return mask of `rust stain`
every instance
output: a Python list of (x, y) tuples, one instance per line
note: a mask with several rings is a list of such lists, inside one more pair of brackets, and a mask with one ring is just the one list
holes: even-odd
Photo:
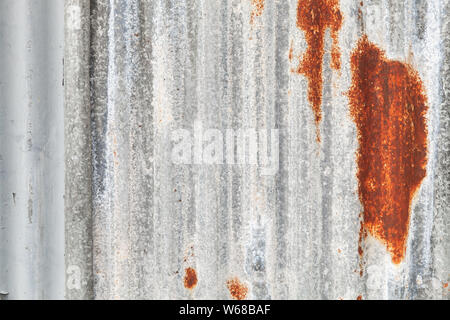
[(358, 7), (358, 14), (357, 18), (359, 23), (361, 24), (361, 28), (362, 28), (364, 34), (364, 28), (363, 13), (361, 8), (363, 7), (363, 2), (360, 2), (360, 7)]
[(443, 287), (446, 288), (448, 287), (448, 283), (444, 283)]
[(355, 299), (358, 300), (362, 300), (362, 295), (360, 295)]
[(361, 24), (363, 21), (363, 13), (361, 9), (362, 8), (358, 8), (358, 20)]
[(331, 57), (331, 67), (336, 70), (340, 69), (340, 52), (338, 44), (338, 32), (342, 24), (342, 15), (339, 8), (339, 0), (299, 0), (297, 8), (297, 27), (304, 31), (307, 44), (307, 49), (302, 58), (297, 69), (297, 73), (305, 75), (308, 80), (308, 99), (314, 112), (317, 134), (317, 140), (320, 141), (319, 123), (322, 117), (321, 103), (322, 105), (322, 72), (324, 49), (324, 38), (327, 27), (331, 29), (332, 44)]
[(359, 247), (359, 253), (362, 257), (362, 243), (368, 233), (383, 242), (391, 256), (392, 262), (396, 264), (400, 263), (405, 255), (411, 204), (414, 195), (426, 174), (427, 152), (427, 128), (425, 116), (428, 108), (422, 82), (417, 72), (408, 64), (386, 58), (384, 52), (368, 40), (367, 36), (363, 36), (359, 41), (351, 56), (352, 85), (348, 93), (351, 115), (356, 124), (358, 134), (359, 148), (357, 155), (359, 191), (359, 195), (363, 208)]
[(293, 56), (293, 41), (291, 40), (289, 52), (288, 57), (290, 62), (291, 60), (292, 62)]
[(185, 271), (184, 284), (185, 288), (189, 289), (193, 289), (197, 284), (198, 280), (197, 279), (197, 275), (195, 269), (194, 269), (190, 267), (188, 268), (186, 268)]
[(363, 213), (360, 213), (360, 220), (361, 218), (360, 227), (359, 237), (358, 246), (358, 253), (360, 258), (359, 261), (359, 273), (361, 277), (362, 277), (364, 273), (363, 264), (363, 251), (364, 253), (363, 246), (363, 241), (366, 237), (367, 235), (367, 231), (364, 227), (363, 217)]
[(240, 282), (238, 278), (234, 278), (227, 281), (227, 286), (230, 293), (233, 299), (238, 300), (243, 300), (247, 297), (248, 289), (244, 284)]
[(264, 10), (264, 4), (265, 0), (251, 0), (251, 1), (253, 8), (251, 12), (250, 23), (251, 24), (253, 24), (256, 17), (257, 17), (261, 16)]

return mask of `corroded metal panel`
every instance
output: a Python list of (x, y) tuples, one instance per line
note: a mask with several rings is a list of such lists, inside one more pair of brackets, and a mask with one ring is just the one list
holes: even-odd
[[(98, 299), (448, 299), (450, 202), (449, 5), (448, 0), (360, 0), (180, 0), (125, 0), (7, 1), (0, 1), (0, 166), (0, 297)], [(62, 41), (64, 45), (64, 83), (62, 79)]]
[[(92, 162), (92, 180), (84, 188), (92, 187), (92, 212), (84, 211), (92, 220), (92, 241), (79, 248), (78, 243), (66, 242), (69, 249), (85, 258), (92, 251), (93, 282), (86, 282), (95, 298), (172, 298), (379, 299), (446, 298), (449, 260), (448, 75), (448, 1), (367, 1), (331, 0), (311, 1), (231, 0), (227, 1), (91, 1), (91, 8), (80, 10), (80, 22), (90, 25), (90, 85), (77, 93), (90, 91), (91, 119), (86, 122), (86, 131), (65, 138), (76, 141), (91, 134), (92, 145), (87, 147), (92, 160), (79, 162), (78, 171)], [(83, 37), (65, 25), (69, 36)], [(78, 297), (76, 291), (68, 290), (68, 298)], [(90, 276), (90, 263), (81, 272)], [(78, 50), (88, 45), (81, 39)], [(375, 51), (379, 60), (373, 65)]]

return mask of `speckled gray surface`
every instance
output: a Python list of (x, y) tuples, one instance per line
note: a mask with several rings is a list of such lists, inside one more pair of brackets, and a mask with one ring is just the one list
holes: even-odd
[[(90, 38), (89, 1), (65, 1), (65, 27), (64, 72), (65, 119), (64, 123), (65, 149), (65, 200), (64, 204), (65, 220), (65, 242), (66, 288), (73, 298), (86, 298), (93, 297), (92, 250), (92, 189), (91, 185), (92, 177), (92, 144), (90, 94)], [(80, 20), (80, 16), (86, 17)]]
[[(303, 76), (290, 72), (298, 63), (298, 58), (287, 59), (291, 44), (296, 57), (306, 49), (303, 32), (296, 27), (296, 1), (265, 1), (264, 11), (250, 25), (251, 1), (92, 1), (90, 10), (91, 40), (90, 44), (92, 161), (94, 170), (91, 183), (93, 195), (92, 247), (77, 250), (93, 252), (93, 286), (89, 287), (95, 298), (139, 298), (230, 299), (226, 281), (237, 276), (249, 289), (248, 298), (303, 299), (355, 299), (360, 295), (365, 299), (397, 299), (446, 298), (449, 260), (448, 221), (449, 215), (448, 116), (448, 39), (448, 3), (444, 1), (363, 1), (362, 19), (358, 20), (359, 1), (339, 1), (344, 20), (339, 35), (343, 66), (339, 73), (329, 68), (331, 39), (328, 31), (325, 38), (322, 143), (316, 143), (313, 115), (306, 97), (307, 83)], [(384, 246), (374, 239), (369, 239), (365, 254), (364, 276), (360, 277), (358, 250), (360, 204), (357, 193), (355, 154), (357, 148), (356, 129), (350, 118), (346, 94), (351, 80), (349, 57), (364, 28), (370, 40), (385, 50), (389, 58), (408, 62), (416, 68), (426, 87), (429, 105), (429, 150), (428, 173), (413, 204), (406, 259), (399, 265), (393, 265)], [(262, 175), (261, 165), (213, 164), (195, 161), (198, 149), (193, 148), (193, 163), (177, 164), (172, 160), (173, 132), (182, 129), (193, 135), (200, 129), (218, 129), (225, 138), (227, 129), (255, 129), (260, 134), (278, 128), (278, 169), (274, 175)], [(183, 286), (184, 269), (191, 266), (197, 271), (198, 285), (190, 291)], [(68, 290), (68, 298), (78, 298), (77, 290)]]
[[(40, 105), (26, 110), (29, 98), (17, 99), (8, 88), (15, 81), (7, 62), (0, 64), (0, 138), (1, 211), (0, 216), (0, 292), (9, 291), (9, 298), (64, 297), (74, 299), (231, 299), (226, 281), (237, 278), (248, 288), (247, 299), (402, 299), (448, 299), (450, 199), (450, 35), (449, 0), (379, 0), (363, 1), (339, 0), (344, 22), (339, 32), (341, 70), (330, 69), (331, 35), (326, 31), (323, 70), (323, 117), (320, 124), (321, 142), (317, 143), (314, 116), (307, 98), (307, 79), (293, 71), (306, 48), (305, 35), (296, 25), (297, 0), (264, 0), (264, 9), (251, 20), (252, 0), (145, 1), (131, 0), (65, 0), (64, 45), (64, 173), (62, 169), (62, 133), (51, 133), (60, 142), (50, 158), (42, 159), (46, 169), (55, 168), (56, 175), (45, 174), (53, 188), (37, 183), (29, 190), (27, 177), (15, 176), (14, 161), (21, 158), (12, 139), (5, 139), (16, 131), (26, 144), (26, 122), (12, 129), (6, 125), (12, 118), (43, 111), (49, 128), (62, 128), (62, 100), (58, 100), (61, 109)], [(351, 78), (349, 58), (364, 29), (370, 40), (385, 51), (388, 58), (410, 63), (418, 72), (428, 96), (429, 159), (427, 173), (412, 204), (406, 256), (402, 263), (394, 266), (384, 245), (370, 236), (365, 243), (362, 277), (358, 252), (361, 207), (356, 176), (357, 129), (350, 116), (347, 95)], [(14, 40), (5, 40), (12, 20), (4, 10), (0, 10), (0, 49), (8, 53)], [(251, 162), (253, 134), (256, 138), (257, 164), (251, 165), (229, 157), (246, 149)], [(185, 268), (195, 268), (198, 282), (192, 290), (184, 286)], [(28, 227), (27, 196), (42, 207)], [(17, 184), (18, 215), (13, 216), (11, 194)], [(173, 150), (188, 150), (179, 141), (191, 141), (190, 156), (181, 157)], [(43, 283), (30, 285), (27, 273), (42, 276)], [(212, 142), (222, 141), (224, 148), (208, 154)], [(32, 132), (39, 140), (52, 141), (44, 131)], [(48, 206), (65, 191), (64, 206), (59, 199), (52, 212)], [(21, 12), (31, 1), (21, 0), (13, 12)], [(33, 232), (40, 232), (48, 242), (32, 241)], [(65, 211), (65, 228), (59, 215), (56, 225), (48, 221)], [(55, 235), (65, 232), (65, 250)], [(199, 132), (206, 134), (203, 148), (199, 148)], [(40, 213), (46, 222), (32, 227)], [(65, 260), (65, 272), (52, 262)], [(48, 87), (62, 94), (62, 87), (51, 83)], [(248, 146), (240, 140), (242, 131), (248, 135)], [(36, 260), (52, 267), (44, 272)], [(26, 166), (34, 163), (32, 158), (23, 158)], [(16, 233), (32, 239), (24, 243)], [(40, 53), (31, 45), (30, 56)], [(27, 248), (33, 248), (34, 256), (27, 255)], [(44, 254), (54, 245), (53, 255)], [(238, 135), (231, 145), (231, 133)]]

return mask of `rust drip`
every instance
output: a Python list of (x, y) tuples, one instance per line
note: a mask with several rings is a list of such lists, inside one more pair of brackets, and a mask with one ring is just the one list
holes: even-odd
[(227, 286), (230, 293), (233, 299), (238, 300), (243, 300), (247, 297), (248, 289), (243, 283), (242, 284), (238, 278), (234, 278), (227, 281)]
[(391, 256), (392, 263), (399, 264), (405, 256), (411, 205), (412, 200), (426, 174), (427, 152), (427, 128), (425, 116), (428, 109), (423, 85), (417, 72), (408, 64), (386, 58), (384, 52), (368, 40), (367, 36), (363, 36), (359, 41), (351, 57), (352, 85), (348, 93), (351, 115), (356, 124), (359, 144), (359, 149), (357, 154), (359, 195), (363, 208), (359, 248), (359, 253), (362, 257), (362, 243), (368, 233), (383, 242)]
[(293, 57), (293, 41), (291, 40), (289, 51), (288, 56), (289, 61), (292, 61)]
[(253, 8), (251, 12), (250, 23), (251, 24), (253, 25), (255, 18), (261, 16), (264, 10), (264, 4), (265, 0), (251, 0), (252, 6)]
[(317, 134), (317, 140), (320, 141), (319, 123), (322, 117), (321, 103), (322, 105), (322, 72), (324, 49), (324, 38), (326, 29), (330, 27), (332, 40), (331, 61), (331, 67), (336, 70), (340, 69), (340, 50), (338, 44), (338, 32), (342, 24), (342, 16), (339, 7), (339, 0), (299, 0), (297, 8), (297, 27), (304, 31), (307, 44), (307, 49), (302, 58), (297, 69), (297, 73), (305, 75), (308, 80), (308, 99), (314, 112)]
[(358, 245), (359, 263), (359, 273), (361, 277), (362, 277), (364, 273), (363, 264), (363, 253), (364, 251), (363, 246), (363, 242), (366, 237), (367, 237), (367, 231), (364, 226), (363, 218), (363, 214), (361, 212), (360, 217), (360, 225), (359, 238)]
[(184, 284), (185, 288), (189, 289), (193, 289), (197, 284), (198, 280), (197, 279), (197, 275), (195, 269), (194, 269), (190, 267), (188, 268), (186, 268), (185, 271)]

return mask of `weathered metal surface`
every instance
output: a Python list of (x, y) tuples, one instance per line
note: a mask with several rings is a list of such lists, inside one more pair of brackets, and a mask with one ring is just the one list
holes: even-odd
[(1, 0), (0, 5), (0, 204), (0, 299), (56, 299), (64, 297), (64, 179), (63, 84), (63, 32), (64, 28), (63, 5), (61, 0), (43, 1), (20, 0), (16, 1)]
[[(67, 259), (84, 261), (79, 266), (86, 280), (81, 290), (66, 290), (67, 298), (190, 298), (361, 299), (394, 299), (447, 298), (449, 255), (449, 202), (448, 7), (448, 1), (325, 1), (316, 8), (308, 1), (252, 1), (231, 0), (227, 1), (94, 1), (79, 11), (82, 30), (73, 30), (66, 24), (66, 39), (78, 38), (78, 42), (69, 41), (68, 59), (80, 59), (71, 55), (86, 49), (87, 36), (82, 34), (90, 26), (90, 87), (80, 83), (76, 94), (91, 97), (91, 111), (74, 106), (87, 129), (65, 136), (71, 142), (84, 141), (92, 133), (92, 145), (78, 150), (85, 158), (71, 158), (71, 148), (66, 148), (66, 165), (70, 164), (74, 171), (65, 177), (86, 177), (75, 189), (92, 190), (92, 211), (82, 209), (83, 222), (70, 224), (65, 248), (75, 256)], [(402, 259), (392, 258), (385, 244), (369, 234), (364, 237), (364, 248), (359, 248), (362, 206), (359, 198), (356, 154), (359, 144), (355, 122), (351, 115), (348, 94), (352, 78), (350, 58), (359, 40), (364, 34), (391, 59), (412, 67), (422, 82), (427, 100), (427, 150), (426, 173), (411, 204), (405, 253)], [(242, 147), (241, 139), (230, 145), (232, 132), (226, 129), (253, 129), (258, 139), (256, 165), (240, 164), (230, 156)], [(71, 234), (84, 237), (85, 242), (71, 241)], [(92, 180), (85, 174), (91, 162), (93, 167)], [(264, 170), (273, 161), (275, 170)], [(68, 103), (65, 109), (72, 113), (72, 105)], [(65, 215), (72, 214), (68, 204)]]
[(64, 50), (65, 62), (64, 68), (65, 84), (65, 157), (65, 242), (66, 290), (72, 298), (93, 298), (92, 251), (92, 171), (92, 146), (90, 92), (90, 65), (90, 40), (89, 1), (74, 1), (65, 1), (65, 46)]
[[(71, 299), (267, 299), (448, 299), (450, 203), (450, 39), (449, 0), (366, 1), (334, 0), (207, 0), (185, 1), (66, 0), (62, 11), (62, 1), (4, 1), (0, 1), (0, 122), (0, 193), (2, 198), (0, 218), (0, 291), (10, 299), (64, 297)], [(366, 53), (356, 49), (366, 34), (368, 46), (384, 52), (376, 60), (374, 71), (350, 62)], [(64, 123), (62, 117), (61, 50), (63, 14), (65, 19), (64, 42)], [(381, 169), (361, 177), (362, 162)], [(426, 110), (423, 129), (420, 110)], [(362, 121), (356, 111), (371, 117)], [(63, 135), (65, 168), (62, 172)], [(414, 156), (426, 149), (426, 157)], [(367, 122), (377, 130), (367, 131)], [(426, 143), (419, 139), (425, 133)]]

